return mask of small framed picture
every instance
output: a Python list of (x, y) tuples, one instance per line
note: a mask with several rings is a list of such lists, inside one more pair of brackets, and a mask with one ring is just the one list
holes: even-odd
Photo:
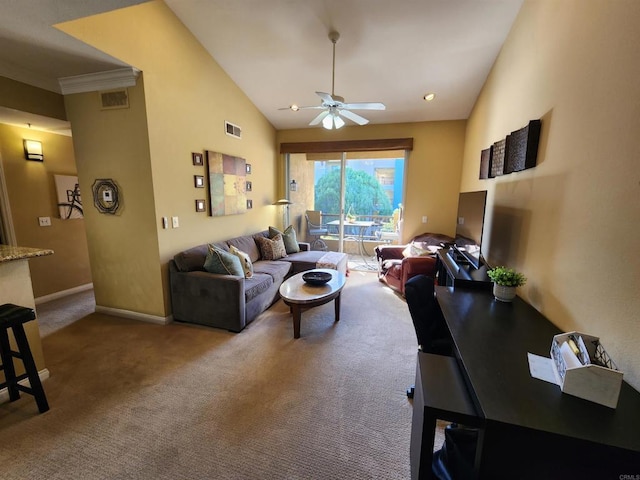
[(252, 170), (251, 164), (247, 163), (246, 166), (246, 172), (247, 174), (251, 174)]
[(252, 190), (252, 182), (250, 181), (246, 181), (246, 192), (251, 192)]
[(196, 199), (195, 202), (196, 212), (205, 212), (206, 209), (205, 204), (205, 200), (203, 199)]
[(194, 186), (197, 188), (204, 188), (204, 176), (198, 175), (194, 175)]
[(247, 209), (251, 209), (253, 208), (253, 204), (251, 199), (247, 199)]
[(199, 152), (192, 152), (192, 159), (193, 165), (200, 166), (204, 165), (203, 156), (203, 154)]

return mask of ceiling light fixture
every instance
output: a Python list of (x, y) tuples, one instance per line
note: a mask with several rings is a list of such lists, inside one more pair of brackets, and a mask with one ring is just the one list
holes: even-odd
[(424, 95), (423, 99), (428, 102), (433, 101), (436, 95), (434, 94), (436, 93), (428, 93)]
[(334, 128), (338, 129), (345, 125), (344, 120), (339, 116), (338, 112), (331, 111), (323, 118), (322, 122), (324, 129), (330, 130)]
[(323, 111), (308, 124), (312, 127), (321, 123), (325, 129), (338, 129), (345, 125), (345, 121), (342, 117), (352, 121), (358, 125), (365, 125), (370, 121), (352, 111), (353, 110), (385, 110), (385, 105), (381, 103), (377, 102), (346, 103), (343, 97), (334, 94), (335, 78), (336, 44), (340, 36), (339, 32), (331, 31), (328, 36), (333, 45), (332, 66), (332, 83), (331, 94), (316, 91), (316, 93), (322, 100), (321, 105), (307, 106), (300, 106), (293, 104), (288, 107), (279, 109), (296, 111), (304, 109), (317, 109)]

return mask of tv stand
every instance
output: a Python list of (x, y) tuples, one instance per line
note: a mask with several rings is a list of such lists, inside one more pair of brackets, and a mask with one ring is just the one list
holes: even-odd
[(487, 273), (487, 265), (483, 262), (481, 266), (477, 269), (469, 263), (467, 259), (453, 248), (443, 248), (437, 252), (436, 272), (437, 272), (438, 285), (468, 288), (473, 288), (488, 289), (492, 288), (492, 282)]
[(470, 265), (470, 263), (466, 257), (459, 252), (454, 248), (450, 248), (447, 254), (456, 265)]

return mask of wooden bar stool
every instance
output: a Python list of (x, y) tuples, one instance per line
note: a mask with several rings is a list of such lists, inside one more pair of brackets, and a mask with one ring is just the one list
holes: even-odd
[[(12, 304), (5, 304), (0, 306), (0, 356), (2, 363), (0, 368), (4, 373), (5, 381), (0, 384), (0, 389), (6, 387), (8, 390), (10, 402), (20, 399), (20, 390), (34, 396), (40, 413), (46, 412), (49, 407), (38, 373), (25, 332), (23, 324), (36, 318), (34, 310)], [(26, 373), (16, 376), (13, 358), (21, 359)], [(8, 328), (11, 328), (17, 345), (18, 351), (11, 350), (8, 333)], [(26, 386), (18, 383), (27, 377), (31, 386)]]

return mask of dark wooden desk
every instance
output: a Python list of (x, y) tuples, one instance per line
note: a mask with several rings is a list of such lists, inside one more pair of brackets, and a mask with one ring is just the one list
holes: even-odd
[(453, 339), (458, 367), (467, 387), (467, 392), (483, 425), (479, 439), (479, 451), (476, 464), (480, 478), (561, 479), (621, 478), (625, 475), (640, 475), (640, 393), (623, 381), (617, 408), (611, 409), (561, 392), (558, 386), (530, 377), (527, 352), (549, 357), (552, 337), (561, 331), (519, 297), (512, 303), (496, 302), (488, 291), (436, 286), (436, 296)]

